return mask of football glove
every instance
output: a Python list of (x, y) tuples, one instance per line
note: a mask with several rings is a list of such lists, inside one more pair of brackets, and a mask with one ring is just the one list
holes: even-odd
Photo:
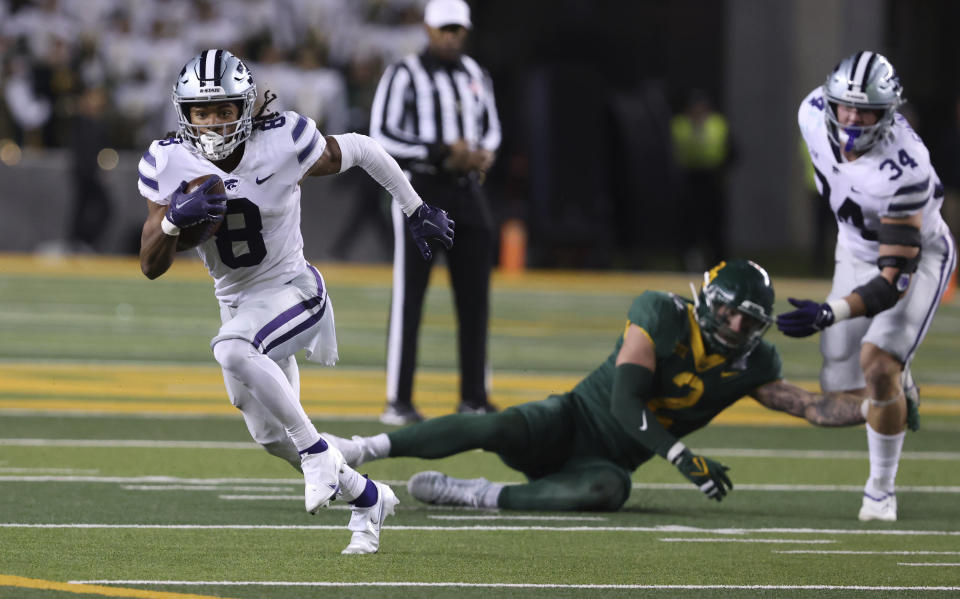
[(454, 240), (454, 222), (444, 210), (422, 203), (413, 214), (407, 217), (407, 223), (416, 244), (422, 255), (424, 260), (430, 260), (432, 256), (432, 251), (429, 244), (429, 239), (438, 239), (448, 250), (452, 248)]
[(776, 323), (779, 330), (787, 336), (796, 337), (807, 337), (833, 324), (836, 319), (832, 307), (827, 303), (820, 303), (810, 300), (798, 300), (790, 297), (788, 301), (798, 309), (777, 316)]
[(202, 222), (221, 220), (226, 212), (226, 195), (211, 193), (211, 188), (221, 181), (218, 177), (210, 177), (195, 189), (187, 193), (188, 182), (183, 181), (171, 195), (168, 211), (165, 218), (178, 228), (187, 228)]
[(720, 501), (733, 487), (731, 480), (727, 475), (728, 467), (706, 457), (694, 454), (686, 448), (675, 460), (675, 465), (682, 474), (702, 491), (708, 498)]

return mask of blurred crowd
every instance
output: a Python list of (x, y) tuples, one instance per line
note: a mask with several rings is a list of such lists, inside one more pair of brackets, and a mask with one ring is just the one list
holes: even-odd
[(139, 148), (174, 128), (176, 118), (170, 96), (175, 76), (186, 60), (205, 48), (227, 48), (245, 59), (255, 76), (261, 96), (269, 89), (279, 96), (271, 108), (295, 110), (315, 119), (323, 132), (366, 131), (370, 104), (384, 65), (422, 47), (426, 39), (422, 24), (422, 0), (107, 0), (0, 0), (0, 139), (9, 138), (26, 147), (69, 147), (72, 120), (82, 115), (103, 119), (110, 142), (117, 148)]

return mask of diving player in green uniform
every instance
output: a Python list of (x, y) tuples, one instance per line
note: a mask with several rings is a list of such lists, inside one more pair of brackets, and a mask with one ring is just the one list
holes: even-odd
[(822, 426), (846, 426), (864, 423), (860, 397), (844, 393), (814, 394), (781, 380), (781, 361), (773, 345), (761, 339), (772, 322), (774, 291), (768, 273), (752, 261), (733, 260), (721, 263), (704, 274), (704, 283), (694, 302), (670, 293), (647, 291), (633, 301), (624, 330), (609, 357), (570, 392), (488, 414), (456, 414), (430, 420), (377, 436), (348, 439), (323, 434), (341, 450), (350, 466), (385, 457), (439, 458), (478, 448), (497, 453), (507, 465), (527, 475), (529, 483), (505, 486), (482, 479), (458, 479), (433, 471), (417, 473), (408, 482), (408, 489), (415, 498), (433, 504), (525, 510), (617, 510), (627, 501), (631, 488), (631, 472), (656, 454), (670, 461), (711, 499), (721, 500), (732, 486), (724, 465), (692, 452), (678, 439), (706, 425), (713, 417), (747, 394), (769, 408), (790, 413)]

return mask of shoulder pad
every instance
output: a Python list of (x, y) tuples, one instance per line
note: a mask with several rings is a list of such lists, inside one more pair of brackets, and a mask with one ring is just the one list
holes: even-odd
[(871, 153), (861, 158), (867, 158), (869, 167), (867, 173), (874, 176), (865, 177), (863, 184), (865, 192), (889, 202), (888, 209), (889, 214), (880, 214), (884, 216), (904, 216), (919, 211), (931, 197), (938, 182), (929, 160), (929, 152), (920, 140), (909, 128), (898, 124), (885, 139), (878, 153)]
[(152, 201), (161, 202), (159, 194), (160, 187), (159, 182), (159, 176), (166, 166), (171, 152), (182, 149), (182, 140), (174, 137), (161, 140), (154, 140), (142, 155), (138, 164), (138, 188), (143, 196)]

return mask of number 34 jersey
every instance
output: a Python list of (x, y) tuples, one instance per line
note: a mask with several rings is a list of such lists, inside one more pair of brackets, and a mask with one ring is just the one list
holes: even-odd
[(226, 215), (217, 235), (198, 246), (197, 250), (215, 282), (216, 296), (221, 303), (234, 306), (256, 291), (285, 283), (300, 274), (305, 266), (300, 221), (300, 182), (325, 149), (325, 141), (312, 119), (293, 112), (283, 112), (274, 119), (258, 122), (245, 144), (242, 160), (232, 172), (223, 172), (206, 158), (192, 151), (178, 139), (155, 140), (140, 159), (138, 188), (143, 198), (167, 206), (171, 194), (182, 183), (213, 172), (223, 180), (228, 198)]
[(860, 260), (876, 263), (879, 246), (877, 234), (882, 217), (903, 218), (922, 212), (922, 237), (924, 246), (946, 232), (947, 228), (940, 214), (943, 197), (943, 188), (930, 162), (928, 150), (903, 116), (897, 113), (890, 131), (865, 154), (850, 162), (846, 161), (839, 148), (829, 140), (824, 111), (828, 109), (821, 88), (816, 88), (803, 100), (798, 113), (799, 128), (807, 146), (814, 167), (818, 190), (829, 203), (838, 223), (838, 242)]

